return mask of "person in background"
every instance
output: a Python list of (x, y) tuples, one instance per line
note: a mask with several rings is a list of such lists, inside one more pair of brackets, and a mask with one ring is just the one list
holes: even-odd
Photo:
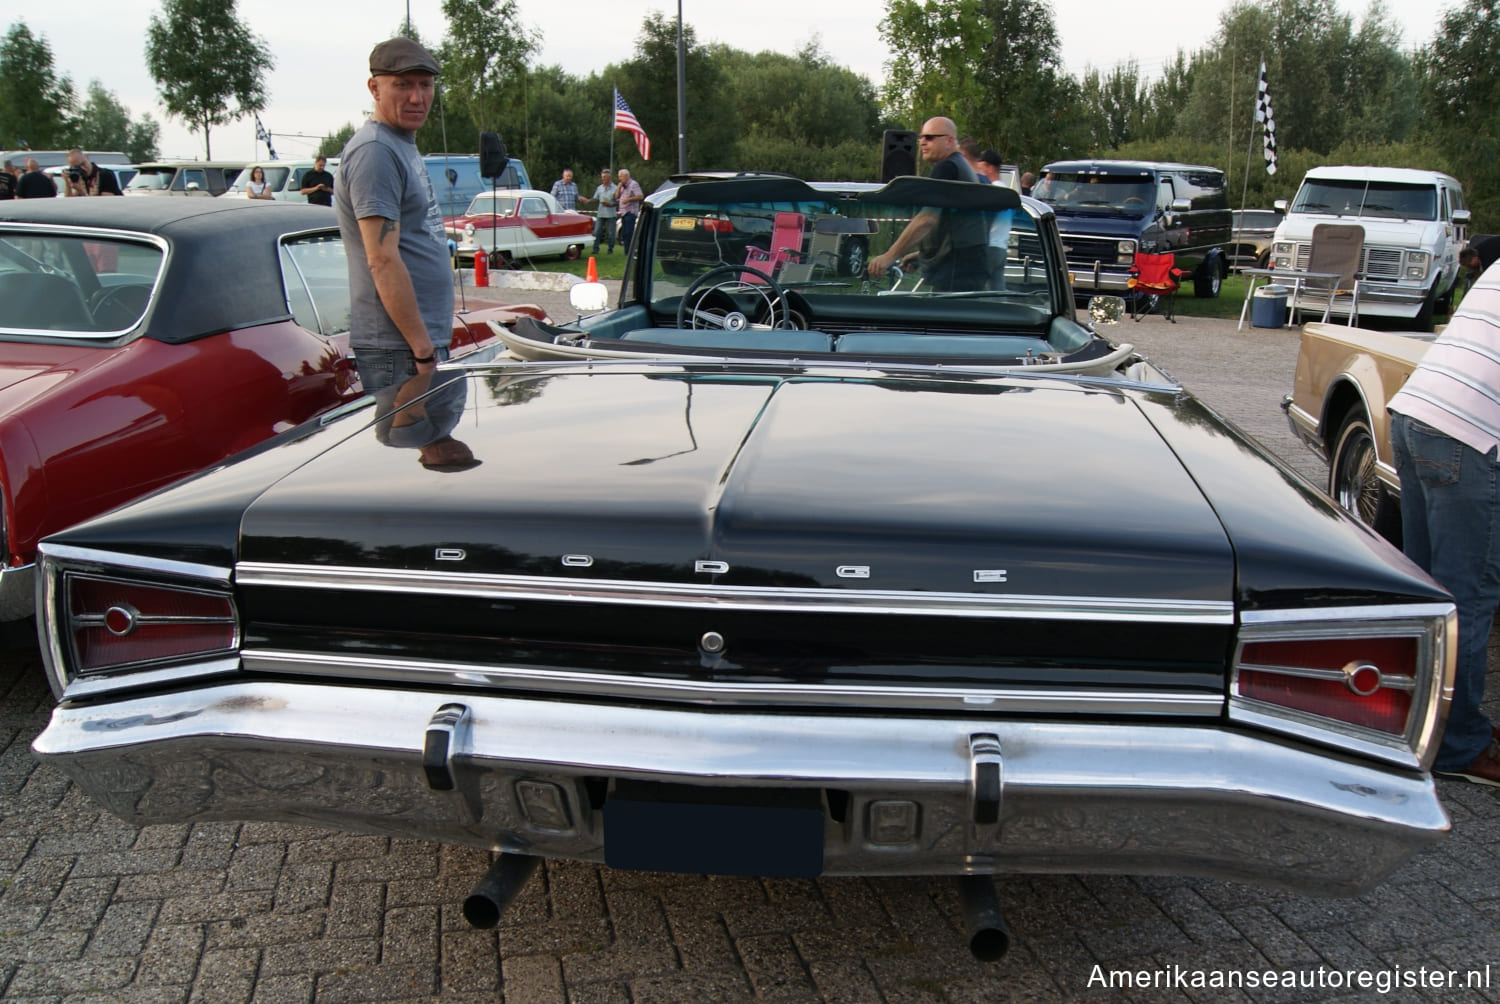
[(1035, 178), (1033, 173), (1028, 171), (1022, 174), (1020, 179), (1021, 189), (1021, 194), (1025, 196), (1031, 196)]
[(246, 193), (248, 199), (274, 200), (274, 196), (266, 181), (264, 171), (259, 165), (251, 169), (251, 174), (246, 186)]
[(67, 168), (64, 173), (66, 195), (70, 197), (85, 196), (123, 195), (116, 176), (111, 170), (94, 165), (80, 148), (74, 147), (67, 152)]
[(644, 194), (639, 184), (631, 178), (630, 172), (622, 167), (618, 172), (619, 179), (617, 197), (619, 220), (619, 242), (624, 253), (629, 253), (634, 232)]
[(578, 190), (574, 180), (572, 169), (564, 169), (561, 178), (553, 183), (550, 193), (557, 201), (561, 208), (568, 211), (576, 210), (578, 195)]
[(1500, 732), (1480, 708), (1484, 696), (1489, 633), (1500, 602), (1500, 411), (1500, 267), (1495, 264), (1500, 241), (1472, 251), (1485, 270), (1399, 392), (1389, 402), (1392, 446), (1400, 482), (1403, 551), (1454, 596), (1458, 617), (1457, 657), (1452, 702), (1433, 770), (1439, 775), (1500, 787)]
[(422, 373), (431, 373), (451, 342), (454, 294), (447, 238), (427, 171), (416, 145), (415, 134), (426, 121), (432, 106), (439, 63), (423, 46), (408, 38), (396, 37), (376, 45), (370, 54), (367, 87), (375, 102), (372, 116), (350, 139), (341, 153), (340, 180), (334, 199), (341, 235), (345, 244), (350, 287), (350, 343), (365, 392), (371, 393)]
[(17, 198), (30, 198), (57, 197), (58, 191), (52, 180), (42, 172), (38, 161), (33, 156), (25, 159), (25, 171), (17, 181)]
[(0, 200), (10, 200), (16, 198), (17, 172), (11, 160), (5, 160), (3, 166), (0, 170)]
[[(925, 284), (937, 291), (986, 289), (990, 281), (987, 255), (988, 223), (977, 213), (958, 213), (953, 210), (936, 210), (928, 208), (914, 216), (886, 252), (871, 258), (867, 270), (871, 278), (882, 278), (892, 266), (916, 251)], [(952, 180), (976, 183), (980, 180), (959, 151), (955, 123), (947, 117), (935, 117), (925, 122), (918, 138), (921, 158), (932, 166), (930, 177), (941, 180)]]
[(612, 254), (615, 246), (615, 226), (617, 213), (616, 198), (619, 187), (612, 183), (609, 168), (600, 171), (600, 183), (596, 188), (592, 197), (579, 196), (579, 201), (586, 203), (597, 203), (598, 207), (595, 220), (593, 254), (599, 254), (601, 243), (607, 243), (608, 253)]
[(327, 158), (320, 155), (315, 158), (313, 169), (303, 174), (299, 190), (307, 199), (308, 203), (325, 206), (331, 206), (333, 202), (334, 180), (333, 175), (326, 170)]

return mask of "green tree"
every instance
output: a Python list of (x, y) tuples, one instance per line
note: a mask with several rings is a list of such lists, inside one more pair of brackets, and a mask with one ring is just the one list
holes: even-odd
[(327, 135), (321, 140), (315, 152), (314, 157), (334, 157), (340, 154), (344, 146), (356, 131), (356, 126), (352, 123), (345, 123), (342, 127)]
[(1089, 120), (1090, 144), (1095, 149), (1113, 149), (1142, 136), (1149, 103), (1148, 89), (1140, 77), (1138, 65), (1133, 59), (1117, 66), (1106, 75), (1091, 67), (1087, 68), (1082, 79), (1080, 103)]
[(444, 0), (442, 8), (447, 21), (447, 35), (437, 54), (443, 69), (444, 95), (449, 108), (465, 111), (477, 131), (495, 130), (505, 112), (523, 102), (527, 67), (541, 39), (538, 33), (522, 25), (517, 0)]
[(156, 159), (159, 128), (151, 118), (145, 117), (139, 122), (133, 122), (128, 112), (112, 92), (108, 91), (98, 80), (91, 80), (88, 89), (88, 97), (78, 110), (75, 143), (86, 149), (123, 151), (134, 164)]
[(163, 0), (162, 16), (151, 15), (148, 28), (146, 50), (148, 68), (158, 86), (168, 114), (185, 122), (191, 131), (203, 133), (206, 157), (211, 158), (211, 129), (265, 108), (267, 98), (263, 78), (275, 65), (267, 45), (237, 17), (235, 0)]
[(1500, 223), (1500, 103), (1495, 98), (1500, 92), (1500, 15), (1496, 0), (1466, 0), (1463, 7), (1447, 11), (1431, 44), (1417, 54), (1417, 73), (1420, 79), (1425, 131), (1447, 158), (1453, 172), (1463, 184), (1472, 206), (1475, 232), (1493, 232)]
[(54, 68), (52, 52), (46, 39), (34, 36), (25, 23), (17, 21), (10, 27), (0, 44), (0, 147), (57, 148), (70, 145), (73, 131), (72, 110), (75, 98), (71, 81), (67, 76), (58, 76)]
[(1079, 83), (1062, 69), (1059, 38), (1050, 4), (1033, 0), (888, 0), (879, 31), (892, 51), (884, 94), (887, 114), (916, 126), (931, 115), (944, 114), (956, 120), (960, 131), (998, 149), (1006, 160), (1026, 165), (1088, 149), (1088, 120)]
[(159, 124), (149, 116), (144, 116), (139, 120), (132, 122), (124, 151), (132, 163), (142, 163), (156, 160), (159, 156)]

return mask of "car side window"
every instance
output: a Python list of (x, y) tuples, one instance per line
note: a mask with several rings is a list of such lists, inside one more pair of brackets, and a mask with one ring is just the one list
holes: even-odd
[(337, 234), (321, 233), (284, 239), (280, 251), (284, 286), (289, 310), (296, 322), (304, 328), (327, 337), (349, 331), (351, 303), (348, 283), (347, 264), (342, 240)]
[(521, 215), (527, 217), (544, 217), (548, 215), (547, 207), (544, 201), (536, 198), (523, 198), (521, 204)]

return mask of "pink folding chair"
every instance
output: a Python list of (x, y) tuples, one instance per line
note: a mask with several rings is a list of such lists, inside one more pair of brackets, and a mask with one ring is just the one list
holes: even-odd
[[(790, 212), (778, 212), (773, 219), (773, 229), (768, 249), (753, 245), (748, 247), (744, 264), (773, 277), (776, 271), (784, 262), (801, 260), (805, 218), (803, 214)], [(764, 284), (764, 280), (748, 271), (741, 274), (741, 281), (747, 283)]]

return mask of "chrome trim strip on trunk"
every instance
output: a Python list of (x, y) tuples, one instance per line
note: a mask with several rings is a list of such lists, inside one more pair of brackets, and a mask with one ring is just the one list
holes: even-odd
[(216, 584), (229, 585), (231, 570), (221, 567), (90, 548), (43, 542), (38, 548), (40, 554), (72, 565), (98, 566), (100, 572), (138, 572), (211, 581)]
[(1181, 691), (1069, 690), (1034, 687), (966, 687), (772, 683), (725, 683), (523, 667), (364, 656), (347, 656), (249, 648), (241, 655), (245, 671), (367, 681), (380, 680), (424, 687), (453, 686), (500, 687), (604, 698), (663, 701), (706, 705), (836, 707), (860, 709), (893, 709), (1044, 714), (1219, 716), (1224, 708), (1224, 695)]
[(675, 583), (327, 566), (307, 566), (279, 563), (239, 562), (234, 570), (237, 585), (375, 592), (405, 592), (483, 598), (704, 609), (1030, 619), (1168, 623), (1230, 626), (1235, 622), (1233, 601), (922, 592), (912, 591), (728, 586), (705, 583)]

